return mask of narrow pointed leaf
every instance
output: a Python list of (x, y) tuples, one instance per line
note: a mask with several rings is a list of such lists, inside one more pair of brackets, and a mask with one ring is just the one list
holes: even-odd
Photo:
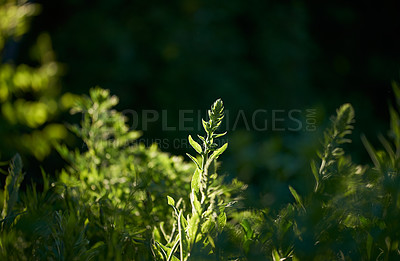
[(214, 240), (209, 233), (207, 236), (207, 238), (210, 243), (213, 249), (214, 247), (215, 249), (215, 244)]
[(199, 138), (200, 139), (205, 143), (205, 138), (203, 136), (199, 135), (197, 135)]
[(193, 189), (190, 195), (190, 197), (192, 208), (192, 212), (193, 214), (197, 213), (200, 214), (202, 213), (201, 204), (197, 197), (197, 196), (194, 190)]
[(318, 190), (319, 184), (319, 174), (317, 168), (316, 163), (313, 159), (310, 164), (311, 166), (311, 170), (314, 176), (316, 181), (315, 190), (316, 191)]
[(171, 250), (168, 257), (167, 261), (176, 260), (180, 260), (174, 256), (174, 252), (175, 253), (180, 242), (180, 240), (176, 240), (176, 241)]
[(162, 256), (163, 260), (167, 260), (166, 253), (164, 249), (162, 248), (166, 248), (164, 246), (160, 246), (161, 244), (157, 241), (154, 242), (156, 243), (152, 245), (152, 248), (154, 252), (157, 252), (153, 254), (156, 254), (154, 255), (158, 254), (158, 257)]
[(199, 144), (195, 141), (193, 139), (190, 134), (188, 137), (188, 138), (190, 145), (195, 149), (198, 154), (201, 154), (202, 153), (202, 149), (200, 144)]
[(374, 164), (377, 169), (380, 169), (380, 163), (377, 155), (375, 150), (369, 142), (365, 136), (366, 135), (361, 135), (361, 139), (370, 157)]
[(272, 252), (273, 261), (280, 261), (281, 259), (277, 250), (275, 249), (273, 249)]
[(379, 134), (378, 137), (378, 138), (382, 144), (389, 155), (393, 165), (395, 164), (396, 156), (394, 150), (393, 151), (392, 147), (388, 141), (383, 135)]
[(204, 129), (208, 134), (209, 130), (208, 123), (202, 119), (202, 124)]
[(199, 163), (196, 158), (191, 155), (187, 153), (186, 154), (196, 165), (197, 169), (201, 170), (200, 164)]
[(13, 158), (9, 170), (9, 174), (6, 179), (4, 190), (4, 201), (2, 213), (2, 218), (4, 219), (8, 216), (12, 216), (14, 206), (17, 203), (20, 185), (25, 175), (22, 172), (22, 168), (23, 166), (21, 158), (19, 154), (16, 154)]
[(194, 244), (196, 239), (197, 233), (199, 227), (200, 219), (199, 215), (196, 213), (192, 215), (192, 216), (188, 221), (188, 227), (187, 231), (189, 239), (189, 245), (193, 245)]
[(305, 209), (303, 205), (302, 201), (300, 197), (296, 191), (293, 187), (289, 185), (289, 189), (291, 193), (295, 199), (297, 203), (298, 204), (304, 209)]
[(218, 228), (220, 232), (221, 232), (224, 227), (225, 227), (227, 220), (226, 214), (225, 212), (221, 212), (218, 217)]
[(228, 143), (226, 143), (223, 145), (215, 151), (213, 153), (210, 158), (211, 159), (217, 159), (226, 149), (228, 145)]
[(213, 137), (214, 138), (218, 138), (223, 136), (227, 134), (227, 132), (223, 132), (225, 133), (218, 134), (214, 134)]
[(201, 174), (199, 170), (200, 169), (196, 169), (196, 170), (192, 177), (191, 183), (191, 187), (192, 191), (196, 192), (194, 193), (199, 193), (200, 189), (200, 182)]

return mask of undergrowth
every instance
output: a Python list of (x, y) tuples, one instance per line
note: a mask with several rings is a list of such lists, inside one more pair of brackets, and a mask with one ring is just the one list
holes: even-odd
[[(235, 179), (229, 182), (218, 173), (218, 158), (228, 147), (227, 143), (220, 146), (214, 141), (227, 133), (217, 133), (224, 115), (223, 100), (216, 100), (208, 112), (208, 119), (202, 121), (205, 134), (187, 138), (196, 154), (188, 154), (188, 160), (162, 152), (155, 146), (147, 147), (137, 142), (140, 132), (129, 130), (123, 114), (113, 109), (119, 100), (107, 90), (93, 88), (88, 96), (80, 97), (71, 112), (83, 114), (81, 124), (67, 127), (85, 143), (82, 148), (72, 148), (58, 143), (57, 150), (68, 164), (58, 175), (49, 175), (43, 171), (43, 185), (32, 184), (22, 191), (20, 186), (25, 174), (29, 176), (29, 170), (24, 170), (21, 158), (17, 153), (8, 164), (8, 170), (2, 169), (7, 178), (0, 199), (1, 214), (0, 227), (0, 260), (226, 260), (399, 260), (400, 216), (400, 118), (397, 107), (390, 106), (391, 123), (388, 138), (380, 134), (381, 149), (375, 149), (364, 135), (362, 140), (372, 160), (372, 166), (355, 164), (344, 149), (344, 144), (351, 142), (350, 135), (353, 128), (355, 113), (350, 104), (343, 104), (337, 111), (323, 137), (321, 148), (310, 161), (309, 175), (315, 178), (315, 188), (305, 193), (299, 194), (295, 185), (287, 188), (293, 196), (292, 202), (277, 209), (246, 209), (243, 198), (246, 185)], [(400, 90), (395, 83), (393, 88), (399, 102)]]

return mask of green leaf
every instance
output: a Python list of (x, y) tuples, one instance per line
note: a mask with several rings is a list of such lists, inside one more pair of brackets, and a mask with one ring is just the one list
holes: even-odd
[(193, 189), (190, 195), (190, 197), (192, 208), (192, 212), (193, 214), (197, 213), (201, 215), (202, 214), (202, 210), (200, 201), (198, 199), (196, 194), (194, 190)]
[(227, 132), (223, 132), (225, 133), (217, 134), (213, 134), (212, 138), (218, 138), (223, 136), (227, 134)]
[(396, 100), (397, 104), (399, 104), (400, 106), (400, 89), (398, 85), (395, 81), (392, 81), (392, 88), (395, 95)]
[(22, 168), (23, 164), (22, 165), (22, 160), (19, 154), (18, 153), (13, 157), (12, 164), (12, 169), (14, 173), (18, 175), (19, 174), (22, 172)]
[(203, 127), (207, 134), (208, 132), (209, 134), (209, 126), (207, 121), (206, 123), (206, 121), (202, 119), (202, 123)]
[[(391, 106), (389, 107), (390, 119), (390, 126), (391, 134), (393, 137), (395, 148), (398, 149), (400, 148), (400, 121), (399, 116), (396, 110)], [(396, 97), (399, 99), (400, 97)], [(396, 152), (399, 153), (399, 151)], [(398, 104), (399, 105), (400, 107), (400, 104)]]
[(201, 170), (200, 164), (199, 163), (196, 158), (191, 155), (187, 153), (186, 154), (196, 165), (197, 169)]
[(200, 145), (201, 144), (199, 144), (195, 141), (193, 139), (190, 134), (188, 137), (188, 138), (190, 145), (195, 149), (198, 154), (201, 154), (202, 153), (202, 149)]
[[(170, 205), (173, 209), (175, 213), (176, 216), (178, 216), (178, 211), (176, 207), (175, 206), (175, 200), (171, 197), (167, 195), (167, 199), (168, 205)], [(179, 202), (178, 200), (178, 204), (179, 206)]]
[(223, 103), (221, 99), (217, 99), (211, 107), (211, 111), (210, 109), (208, 112), (213, 131), (215, 131), (218, 126), (219, 126), (224, 115), (224, 108)]
[(203, 234), (210, 233), (213, 227), (214, 223), (211, 219), (207, 219), (202, 225), (201, 227), (201, 231)]
[(227, 220), (226, 214), (225, 212), (221, 212), (218, 217), (218, 228), (220, 232), (221, 232), (224, 227), (225, 227)]
[[(157, 252), (153, 254), (155, 254), (157, 258), (157, 259), (161, 257), (164, 259), (162, 260), (166, 260), (166, 251), (165, 253), (166, 247), (162, 245), (162, 244), (157, 241), (154, 242), (156, 243), (152, 245), (152, 247), (153, 251)], [(157, 253), (159, 255), (156, 255)]]
[(273, 249), (272, 252), (273, 261), (280, 261), (281, 259), (279, 254), (277, 250), (275, 249)]
[(18, 194), (21, 183), (25, 175), (22, 172), (22, 161), (20, 155), (16, 154), (13, 158), (11, 162), (9, 170), (9, 174), (6, 179), (6, 182), (4, 190), (4, 201), (2, 214), (3, 220), (7, 217), (12, 215), (14, 207), (18, 200)]
[(174, 252), (175, 253), (180, 242), (180, 240), (176, 240), (176, 241), (171, 250), (169, 253), (169, 255), (167, 261), (176, 260), (180, 260), (174, 256)]
[(223, 145), (215, 151), (213, 153), (210, 158), (211, 160), (216, 159), (225, 151), (228, 145), (228, 143), (226, 143)]
[(206, 142), (204, 137), (200, 135), (197, 135), (199, 138), (200, 139), (205, 143)]
[(187, 231), (189, 239), (189, 245), (192, 246), (196, 241), (197, 233), (200, 221), (200, 217), (199, 214), (195, 213), (194, 213), (190, 219), (188, 220), (188, 224)]
[(313, 191), (317, 191), (319, 186), (319, 174), (317, 169), (316, 162), (313, 160), (312, 159), (310, 164), (311, 166), (311, 170), (313, 174), (316, 181), (316, 183), (315, 190)]
[(380, 162), (376, 152), (372, 145), (369, 142), (365, 136), (366, 135), (361, 135), (361, 139), (368, 153), (376, 168), (379, 169), (381, 168)]
[(209, 235), (208, 233), (207, 238), (210, 243), (213, 249), (214, 247), (215, 249), (215, 244), (214, 240), (210, 234)]
[(334, 124), (335, 129), (341, 132), (348, 134), (350, 133), (349, 131), (352, 127), (351, 125), (354, 121), (354, 117), (355, 115), (354, 110), (350, 103), (346, 103), (348, 104), (343, 104), (337, 111), (337, 116), (335, 117)]
[(196, 170), (193, 175), (192, 178), (191, 183), (191, 187), (192, 191), (196, 192), (194, 193), (199, 193), (200, 189), (200, 182), (201, 174), (199, 170), (200, 169), (196, 169)]
[[(177, 239), (172, 247), (173, 248), (165, 246), (161, 243), (157, 241), (155, 241), (155, 246), (157, 246), (156, 250), (158, 250), (159, 254), (161, 254), (163, 258), (163, 260), (170, 261), (179, 261), (179, 259), (178, 258), (174, 256), (174, 254), (176, 251), (179, 244), (179, 238), (178, 241)], [(168, 254), (168, 259), (167, 257)]]
[(246, 239), (251, 239), (253, 235), (253, 231), (251, 227), (251, 225), (246, 218), (245, 220), (244, 218), (240, 224), (243, 228), (246, 235)]
[(303, 207), (302, 201), (300, 197), (296, 191), (293, 187), (289, 185), (289, 189), (291, 193), (295, 199), (298, 205), (299, 204), (305, 211), (304, 205)]
[(378, 134), (378, 138), (388, 154), (389, 155), (393, 165), (395, 164), (396, 156), (396, 155), (392, 147), (389, 142), (382, 134)]
[(172, 197), (168, 196), (167, 197), (168, 205), (173, 206), (171, 207), (175, 207), (175, 201)]

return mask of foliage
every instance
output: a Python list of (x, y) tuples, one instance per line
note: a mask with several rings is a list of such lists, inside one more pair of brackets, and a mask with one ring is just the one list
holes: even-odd
[[(79, 203), (91, 202), (90, 207), (96, 217), (100, 219), (99, 226), (104, 226), (104, 222), (112, 224), (118, 221), (121, 229), (133, 237), (141, 229), (140, 240), (151, 240), (152, 233), (162, 234), (164, 230), (171, 229), (173, 220), (169, 217), (170, 211), (167, 205), (163, 206), (160, 202), (164, 202), (167, 195), (172, 195), (177, 198), (181, 198), (189, 192), (190, 173), (194, 167), (182, 161), (183, 157), (175, 156), (171, 157), (167, 154), (160, 152), (155, 145), (148, 148), (134, 141), (141, 135), (138, 131), (130, 130), (126, 124), (126, 119), (123, 114), (112, 109), (118, 102), (118, 98), (110, 95), (108, 90), (95, 88), (90, 91), (90, 97), (82, 97), (72, 109), (72, 113), (79, 112), (83, 114), (81, 126), (74, 125), (69, 128), (84, 142), (83, 151), (69, 151), (65, 145), (57, 147), (60, 154), (71, 164), (69, 168), (61, 173), (60, 181), (73, 189), (79, 197)], [(92, 232), (95, 237), (111, 236), (108, 231), (103, 235), (98, 232)], [(106, 212), (113, 213), (112, 217), (107, 215), (101, 216)]]
[[(27, 32), (31, 18), (39, 12), (40, 6), (24, 0), (2, 0), (0, 4), (0, 102), (1, 108), (0, 125), (0, 135), (4, 141), (1, 145), (0, 152), (6, 154), (16, 149), (26, 154), (30, 154), (42, 161), (51, 151), (52, 143), (65, 138), (67, 133), (64, 125), (55, 122), (55, 117), (65, 108), (58, 101), (60, 97), (59, 79), (62, 69), (60, 64), (55, 61), (55, 56), (53, 52), (49, 35), (44, 33), (40, 34), (31, 52), (32, 60), (28, 60), (21, 64), (17, 64), (17, 54), (18, 44), (23, 35)], [(28, 62), (34, 64), (28, 66)]]
[[(397, 110), (391, 108), (391, 129), (390, 134), (393, 144), (381, 135), (380, 139), (385, 150), (376, 151), (365, 137), (362, 138), (366, 148), (370, 155), (374, 164), (372, 168), (355, 164), (343, 149), (343, 145), (352, 141), (348, 137), (353, 128), (354, 118), (354, 111), (351, 105), (345, 104), (338, 109), (336, 117), (333, 117), (331, 127), (326, 130), (322, 144), (323, 148), (318, 154), (320, 159), (318, 164), (315, 160), (311, 160), (311, 172), (315, 178), (315, 188), (304, 195), (299, 195), (293, 187), (289, 186), (289, 190), (293, 196), (294, 202), (287, 205), (279, 210), (267, 209), (237, 213), (237, 220), (241, 223), (234, 228), (236, 235), (240, 235), (236, 241), (241, 242), (243, 254), (249, 258), (270, 258), (277, 260), (394, 260), (399, 258), (398, 233), (398, 183), (396, 176), (398, 165), (396, 156), (399, 118)], [(400, 97), (398, 87), (394, 84), (394, 92)], [(249, 251), (255, 247), (262, 251)]]
[(24, 175), (22, 161), (18, 153), (10, 162), (1, 199), (0, 242), (0, 260), (9, 260), (242, 260), (395, 260), (399, 258), (399, 228), (398, 219), (400, 214), (398, 173), (400, 152), (400, 89), (393, 83), (393, 88), (398, 104), (390, 107), (391, 123), (389, 138), (379, 135), (384, 150), (377, 150), (363, 135), (362, 139), (374, 165), (357, 165), (345, 151), (351, 140), (355, 114), (351, 104), (344, 104), (337, 111), (324, 135), (321, 148), (316, 154), (318, 158), (310, 159), (309, 175), (315, 179), (315, 187), (300, 194), (296, 185), (289, 185), (287, 191), (293, 196), (292, 201), (277, 208), (256, 209), (246, 206), (242, 191), (246, 186), (237, 180), (229, 181), (218, 173), (218, 158), (227, 148), (227, 143), (221, 146), (216, 145), (216, 139), (224, 135), (216, 132), (224, 116), (223, 100), (218, 99), (208, 112), (209, 119), (201, 121), (206, 134), (195, 139), (191, 136), (187, 137), (197, 156), (187, 155), (194, 163), (186, 163), (182, 158), (160, 152), (156, 146), (146, 147), (136, 142), (140, 132), (128, 128), (123, 114), (112, 109), (119, 101), (106, 90), (94, 87), (88, 96), (81, 96), (71, 110), (82, 114), (81, 124), (68, 126), (84, 143), (83, 149), (70, 150), (66, 145), (58, 145), (57, 149), (70, 165), (53, 181), (43, 171), (43, 186), (31, 185), (21, 192), (20, 186)]
[[(190, 200), (191, 206), (191, 214), (185, 215), (184, 210), (175, 205), (175, 201), (172, 197), (168, 196), (168, 204), (173, 208), (176, 221), (174, 228), (170, 236), (163, 238), (168, 243), (164, 246), (160, 241), (156, 241), (154, 246), (156, 259), (167, 261), (170, 260), (203, 260), (212, 256), (218, 260), (220, 259), (224, 260), (231, 255), (223, 251), (215, 240), (225, 227), (227, 220), (226, 208), (235, 204), (229, 198), (230, 194), (240, 189), (240, 183), (235, 181), (229, 186), (224, 186), (219, 184), (216, 169), (218, 157), (226, 150), (228, 143), (223, 144), (220, 148), (214, 141), (215, 139), (226, 134), (226, 133), (217, 134), (216, 131), (221, 124), (224, 114), (224, 109), (222, 100), (218, 99), (211, 107), (208, 113), (209, 117), (209, 121), (202, 121), (206, 136), (197, 135), (202, 142), (202, 146), (198, 143), (189, 135), (188, 139), (190, 144), (201, 158), (198, 159), (188, 153), (189, 158), (195, 163), (196, 169), (192, 177), (191, 184)], [(179, 259), (175, 256), (175, 252), (179, 252)]]

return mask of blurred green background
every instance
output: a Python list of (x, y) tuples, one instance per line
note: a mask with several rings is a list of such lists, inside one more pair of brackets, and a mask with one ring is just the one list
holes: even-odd
[[(179, 126), (179, 110), (201, 110), (203, 118), (207, 108), (217, 98), (222, 98), (228, 111), (236, 117), (241, 109), (249, 122), (257, 109), (267, 110), (268, 120), (271, 125), (272, 110), (284, 110), (282, 127), (288, 128), (288, 110), (302, 110), (298, 117), (305, 125), (307, 109), (316, 110), (315, 120), (318, 127), (316, 131), (275, 131), (270, 127), (266, 131), (248, 130), (242, 120), (231, 130), (237, 118), (231, 116), (225, 126), (230, 128), (228, 138), (230, 147), (222, 159), (222, 171), (238, 177), (252, 186), (249, 192), (262, 199), (253, 204), (274, 205), (290, 199), (287, 184), (296, 184), (300, 193), (315, 184), (309, 170), (309, 161), (319, 143), (320, 131), (328, 122), (328, 118), (343, 103), (350, 102), (355, 108), (357, 121), (353, 144), (349, 148), (358, 162), (363, 163), (367, 157), (359, 138), (360, 133), (365, 133), (373, 141), (378, 132), (386, 133), (388, 126), (388, 104), (392, 96), (391, 81), (398, 80), (400, 56), (396, 34), (400, 31), (400, 22), (397, 17), (400, 3), (395, 1), (352, 3), (341, 1), (241, 1), (237, 0), (205, 1), (190, 0), (174, 1), (84, 1), (70, 0), (48, 1), (33, 1), (38, 4), (38, 13), (30, 22), (30, 28), (24, 36), (16, 40), (8, 40), (2, 53), (2, 66), (7, 64), (37, 66), (48, 63), (58, 70), (50, 75), (55, 80), (47, 82), (46, 92), (22, 92), (15, 92), (10, 100), (39, 101), (48, 108), (46, 123), (12, 122), (3, 105), (1, 123), (1, 160), (9, 159), (16, 151), (22, 151), (28, 166), (38, 170), (41, 163), (48, 172), (61, 168), (64, 163), (51, 148), (51, 143), (44, 138), (56, 134), (51, 140), (63, 140), (72, 146), (79, 146), (80, 142), (72, 139), (59, 123), (79, 121), (79, 117), (68, 116), (68, 104), (76, 94), (86, 94), (90, 88), (98, 85), (111, 91), (120, 98), (119, 110), (134, 110), (140, 114), (145, 110), (168, 111), (168, 126)], [(187, 135), (199, 133), (197, 115), (193, 122), (194, 131), (164, 131), (161, 119), (151, 123), (143, 134), (143, 141), (165, 140), (171, 142), (162, 150), (181, 155), (191, 150), (184, 146), (173, 146), (173, 139), (186, 139)], [(49, 50), (47, 56), (31, 50), (39, 49)], [(261, 117), (256, 119), (258, 125), (266, 121)], [(28, 114), (21, 108), (20, 115)]]

